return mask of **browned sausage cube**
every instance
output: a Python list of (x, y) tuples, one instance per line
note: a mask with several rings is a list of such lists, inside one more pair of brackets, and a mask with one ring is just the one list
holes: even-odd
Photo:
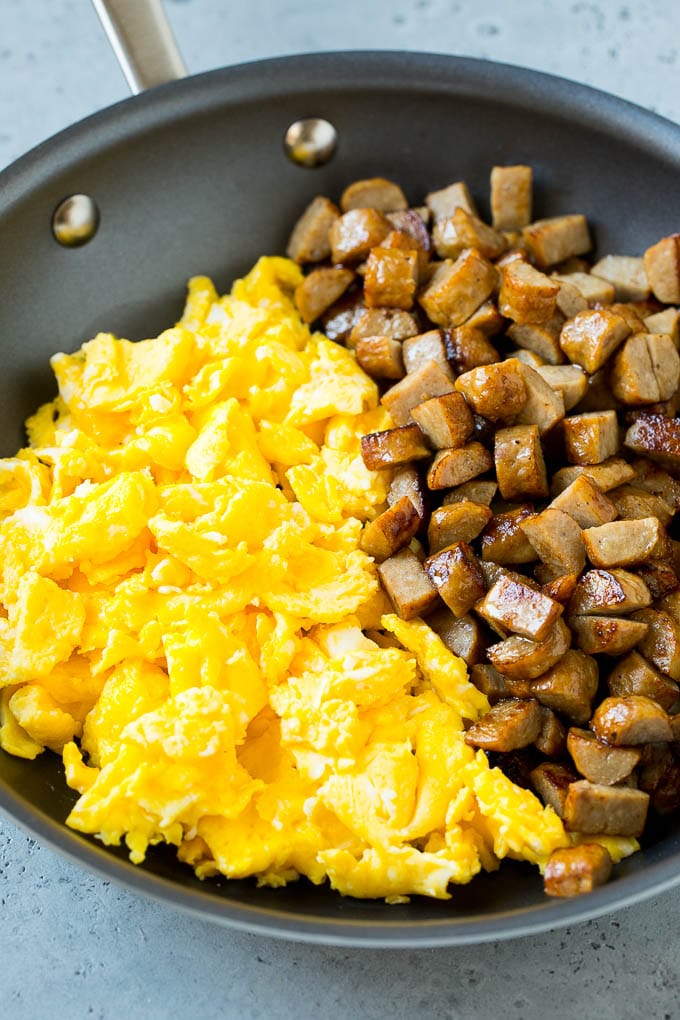
[(365, 525), (361, 538), (361, 548), (369, 555), (379, 562), (386, 559), (408, 544), (418, 531), (422, 520), (412, 501), (405, 495), (375, 519)]
[(428, 400), (411, 409), (411, 415), (435, 449), (455, 449), (465, 445), (474, 432), (474, 423), (472, 414), (465, 399), (460, 393), (452, 392)]
[(554, 712), (546, 707), (541, 706), (542, 722), (541, 730), (535, 742), (536, 749), (548, 757), (556, 758), (562, 756), (566, 749), (566, 729)]
[(395, 470), (388, 492), (387, 502), (390, 507), (406, 495), (411, 499), (422, 521), (425, 520), (427, 509), (427, 499), (426, 490), (422, 479), (416, 468), (411, 465), (406, 465)]
[(534, 789), (541, 800), (544, 804), (553, 808), (558, 816), (562, 818), (567, 794), (570, 784), (578, 780), (578, 776), (570, 768), (555, 762), (543, 762), (531, 771), (529, 778)]
[[(493, 300), (487, 300), (466, 319), (464, 325), (469, 328), (478, 330), (488, 338), (495, 336), (503, 331), (508, 321), (502, 316)], [(467, 367), (474, 367), (471, 364)], [(485, 363), (481, 361), (477, 363)]]
[(368, 336), (358, 340), (356, 346), (356, 358), (358, 363), (371, 378), (397, 380), (402, 379), (405, 373), (402, 354), (402, 346), (399, 342), (387, 336)]
[(582, 214), (571, 214), (535, 221), (524, 228), (522, 233), (539, 267), (544, 268), (556, 265), (572, 256), (585, 254), (591, 249), (591, 243), (587, 222)]
[(592, 709), (592, 703), (598, 689), (598, 669), (596, 661), (578, 650), (569, 649), (558, 662), (549, 668), (531, 684), (531, 692), (541, 703), (577, 723), (584, 723), (589, 720)]
[(568, 650), (571, 639), (570, 631), (562, 619), (558, 619), (548, 636), (542, 641), (536, 642), (518, 635), (513, 635), (503, 641), (488, 648), (487, 655), (492, 665), (508, 679), (533, 680), (555, 664)]
[(618, 515), (617, 507), (603, 492), (588, 474), (582, 473), (558, 495), (553, 500), (551, 504), (552, 509), (568, 514), (582, 528), (594, 527), (614, 521)]
[(393, 182), (380, 177), (358, 180), (346, 187), (341, 196), (340, 207), (344, 213), (352, 209), (367, 208), (376, 209), (385, 213), (408, 209), (408, 203), (400, 186)]
[(637, 612), (633, 619), (647, 628), (639, 641), (639, 651), (660, 670), (676, 681), (680, 681), (680, 627), (670, 614), (662, 610), (645, 609)]
[(443, 501), (443, 505), (449, 505), (452, 503), (468, 500), (490, 506), (497, 492), (497, 483), (493, 481), (488, 481), (479, 479), (464, 483), (447, 493)]
[(501, 362), (477, 367), (459, 376), (455, 383), (456, 390), (463, 394), (475, 413), (493, 421), (508, 420), (514, 418), (526, 404), (527, 394), (521, 363), (515, 358)]
[(575, 464), (598, 464), (615, 454), (619, 447), (618, 425), (615, 410), (586, 413), (565, 418), (562, 424), (564, 435), (566, 457), (569, 462)]
[(465, 248), (474, 248), (490, 259), (498, 258), (507, 247), (504, 237), (477, 217), (459, 206), (450, 217), (436, 222), (432, 233), (435, 250), (441, 258), (456, 258)]
[(398, 615), (403, 619), (408, 620), (424, 615), (433, 610), (439, 601), (437, 593), (418, 558), (410, 549), (402, 549), (400, 552), (379, 564), (378, 571), (381, 581)]
[(662, 239), (654, 245), (647, 249), (644, 255), (644, 265), (651, 288), (656, 298), (664, 303), (675, 304), (680, 303), (680, 234), (673, 234)]
[(569, 786), (564, 809), (564, 823), (568, 830), (582, 833), (639, 837), (644, 829), (649, 803), (649, 795), (639, 790), (628, 787), (607, 786), (599, 784), (593, 784), (586, 780), (581, 780)]
[(405, 341), (403, 347), (404, 364), (408, 373), (412, 373), (423, 367), (427, 362), (434, 361), (451, 380), (453, 380), (453, 373), (447, 357), (447, 352), (443, 330), (431, 330), (430, 331), (412, 336)]
[(516, 260), (502, 267), (502, 281), (499, 296), (499, 310), (505, 316), (519, 323), (545, 323), (551, 320), (555, 312), (560, 285), (524, 261)]
[(364, 281), (364, 291), (367, 307), (391, 307), (409, 310), (413, 305), (418, 279), (418, 254), (414, 251), (404, 251), (394, 248), (374, 247), (370, 252), (365, 266)]
[(533, 515), (533, 507), (524, 506), (504, 513), (496, 514), (487, 527), (482, 538), (482, 557), (484, 561), (506, 565), (512, 565), (533, 562), (538, 556), (521, 529), (522, 523)]
[(363, 310), (351, 330), (350, 335), (347, 339), (347, 347), (354, 349), (361, 338), (380, 336), (386, 336), (396, 340), (404, 340), (418, 333), (418, 325), (412, 314), (403, 310), (375, 308)]
[(671, 711), (680, 698), (680, 690), (678, 684), (658, 670), (637, 651), (632, 651), (615, 665), (608, 677), (607, 682), (610, 694), (616, 697), (626, 697), (632, 695), (641, 695), (652, 699), (667, 711)]
[(440, 507), (432, 513), (428, 528), (428, 541), (431, 554), (446, 547), (460, 541), (471, 542), (478, 536), (493, 516), (489, 507), (466, 500)]
[(392, 228), (384, 214), (374, 209), (359, 208), (348, 211), (333, 223), (330, 229), (331, 254), (334, 263), (345, 263), (360, 262), (368, 256), (372, 248), (378, 246)]
[(476, 557), (470, 546), (464, 542), (458, 542), (425, 560), (425, 569), (430, 580), (443, 600), (457, 618), (465, 616), (486, 591), (486, 585)]
[(498, 273), (494, 266), (474, 249), (466, 249), (454, 262), (448, 259), (440, 264), (420, 294), (418, 299), (428, 317), (436, 324), (445, 328), (452, 328), (461, 325), (489, 296), (497, 286)]
[(431, 452), (422, 433), (416, 424), (412, 424), (365, 435), (361, 440), (361, 453), (365, 466), (370, 470), (378, 470), (407, 463), (412, 460), (421, 459), (429, 457)]
[[(507, 335), (517, 347), (522, 349), (525, 353), (533, 353), (540, 359), (539, 363), (533, 366), (537, 369), (545, 365), (558, 366), (566, 360), (558, 341), (559, 332), (554, 332), (548, 324), (526, 323), (520, 323), (514, 322), (507, 331)], [(585, 391), (587, 383), (584, 378), (583, 389)]]
[(468, 188), (465, 182), (456, 182), (444, 188), (428, 194), (425, 199), (426, 206), (431, 210), (435, 222), (452, 216), (456, 208), (461, 207), (474, 214), (476, 209)]
[(537, 425), (539, 432), (543, 435), (556, 425), (564, 416), (565, 411), (564, 400), (561, 393), (555, 391), (551, 387), (535, 369), (526, 364), (522, 364), (521, 369), (527, 391), (527, 400), (524, 406), (517, 416), (515, 424)]
[(493, 626), (516, 633), (536, 641), (545, 639), (564, 609), (560, 604), (525, 584), (506, 575), (499, 578), (476, 608), (477, 612)]
[(645, 328), (651, 333), (660, 333), (669, 336), (677, 348), (680, 341), (680, 311), (676, 308), (666, 308), (661, 311), (644, 317)]
[(498, 352), (481, 329), (467, 325), (463, 325), (445, 333), (445, 341), (448, 361), (457, 374), (462, 374), (481, 365), (488, 365), (501, 360)]
[(673, 592), (680, 587), (680, 579), (674, 566), (666, 561), (659, 559), (652, 559), (638, 566), (637, 571), (649, 590), (653, 600), (661, 599), (668, 594)]
[(637, 748), (625, 747), (614, 747), (601, 742), (594, 733), (578, 728), (572, 727), (567, 734), (567, 748), (577, 769), (584, 778), (594, 783), (604, 785), (614, 785), (627, 778), (640, 761), (641, 752)]
[(493, 465), (493, 459), (482, 443), (472, 442), (458, 449), (441, 450), (437, 452), (428, 471), (427, 482), (430, 489), (437, 490), (449, 488), (462, 484), (491, 469)]
[(590, 655), (603, 654), (614, 656), (622, 655), (629, 651), (644, 638), (647, 632), (646, 624), (641, 621), (609, 616), (575, 616), (570, 617), (569, 622), (575, 641), (579, 648)]
[(675, 511), (680, 510), (680, 483), (668, 473), (644, 458), (639, 458), (634, 461), (632, 468), (635, 472), (635, 485), (659, 497)]
[(471, 746), (483, 748), (488, 751), (506, 752), (525, 747), (533, 743), (540, 734), (542, 718), (538, 702), (531, 700), (523, 700), (510, 698), (499, 702), (491, 708), (487, 714), (468, 728), (465, 735), (465, 743)]
[(511, 692), (505, 678), (492, 666), (486, 663), (476, 663), (470, 671), (470, 680), (487, 698), (492, 706), (504, 699), (511, 697)]
[(651, 595), (645, 583), (636, 575), (621, 569), (606, 570), (602, 569), (595, 569), (586, 572), (579, 580), (569, 607), (570, 613), (586, 615), (618, 615), (631, 613), (649, 606), (651, 602)]
[(436, 363), (429, 361), (397, 383), (384, 393), (382, 397), (382, 403), (387, 409), (397, 425), (406, 425), (411, 419), (411, 412), (413, 408), (431, 398), (453, 391), (453, 382)]
[(324, 267), (312, 271), (295, 290), (295, 303), (304, 321), (310, 323), (318, 318), (344, 293), (354, 278), (354, 273), (348, 269), (332, 267)]
[(661, 558), (669, 552), (668, 538), (664, 527), (656, 517), (633, 520), (617, 521), (584, 530), (582, 534), (588, 556), (592, 564), (597, 567), (627, 566), (642, 562), (649, 558)]
[(528, 225), (531, 219), (532, 199), (532, 167), (524, 165), (493, 166), (490, 177), (491, 191), (490, 197), (493, 226), (498, 230), (519, 230)]
[(664, 500), (650, 492), (633, 485), (624, 485), (610, 492), (609, 497), (616, 508), (621, 519), (625, 520), (657, 517), (664, 526), (670, 525), (674, 515), (674, 510)]
[(594, 712), (591, 722), (591, 727), (598, 738), (605, 743), (615, 746), (633, 746), (656, 742), (672, 741), (673, 736), (668, 715), (657, 703), (646, 697), (638, 695), (632, 695), (627, 697), (609, 697), (604, 699)]
[[(590, 307), (606, 305), (611, 305), (615, 298), (615, 289), (613, 285), (603, 279), (593, 276), (588, 272), (577, 270), (568, 273), (564, 272), (554, 273), (552, 277), (561, 283), (565, 283), (577, 289)], [(567, 317), (572, 318), (578, 311)]]
[[(539, 576), (542, 572), (538, 567), (535, 572), (537, 580), (542, 581), (542, 589), (545, 594), (559, 602), (566, 605), (574, 592), (578, 577), (576, 573), (561, 574), (555, 577), (549, 576), (549, 580), (544, 580)], [(552, 572), (548, 568), (546, 573), (551, 576)]]
[(611, 369), (610, 383), (613, 394), (621, 403), (632, 406), (647, 404), (670, 399), (677, 389), (680, 378), (680, 357), (672, 340), (665, 335), (640, 332), (628, 338), (614, 357)]
[(295, 225), (288, 244), (287, 253), (290, 258), (299, 263), (319, 262), (329, 257), (331, 249), (329, 235), (330, 229), (340, 215), (338, 208), (327, 198), (318, 195), (307, 207)]
[(563, 326), (560, 337), (560, 345), (570, 361), (580, 365), (590, 374), (596, 373), (629, 335), (630, 329), (624, 318), (609, 310), (600, 308), (581, 312)]
[[(551, 485), (551, 493), (556, 496), (563, 492), (579, 477), (586, 476), (603, 492), (607, 492), (612, 489), (631, 480), (635, 475), (634, 468), (621, 458), (612, 457), (596, 465), (576, 465), (562, 468), (557, 471), (553, 477)], [(570, 509), (565, 511), (575, 516), (574, 512)], [(603, 520), (593, 523), (607, 523)]]
[[(459, 618), (455, 617), (447, 606), (428, 617), (428, 626), (437, 633), (448, 649), (465, 661), (470, 668), (482, 662), (485, 654), (486, 642), (482, 626), (476, 618), (469, 614)], [(509, 692), (506, 689), (503, 696), (507, 696)]]
[(625, 438), (625, 446), (637, 453), (642, 454), (650, 459), (676, 471), (680, 468), (680, 420), (657, 414), (647, 414), (639, 417), (629, 428)]
[(642, 258), (624, 255), (606, 255), (594, 264), (591, 271), (592, 275), (607, 280), (615, 287), (615, 299), (619, 302), (631, 302), (642, 301), (649, 297), (650, 288)]
[(518, 425), (500, 430), (495, 434), (494, 455), (496, 473), (501, 494), (505, 499), (538, 498), (548, 497), (548, 486), (546, 469), (537, 425)]
[(612, 859), (607, 849), (596, 843), (584, 843), (573, 847), (563, 848), (553, 851), (548, 861), (544, 874), (544, 889), (547, 895), (562, 898), (568, 898), (589, 893), (609, 880), (612, 870)]

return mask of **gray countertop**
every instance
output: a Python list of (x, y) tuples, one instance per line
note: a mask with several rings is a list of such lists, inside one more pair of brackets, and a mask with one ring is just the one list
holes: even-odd
[[(600, 1019), (680, 1018), (680, 967), (676, 937), (680, 890), (577, 927), (510, 942), (465, 948), (394, 952), (311, 947), (238, 933), (190, 918), (96, 878), (26, 836), (0, 817), (0, 900), (2, 904), (0, 1016), (20, 1020), (126, 1016), (148, 1020), (188, 1014), (204, 1017), (275, 1018), (424, 1017), (468, 1020), (596, 1017)], [(556, 0), (391, 0), (348, 0), (332, 5), (313, 0), (253, 0), (241, 5), (213, 0), (168, 0), (167, 9), (190, 70), (196, 71), (265, 56), (326, 49), (369, 48), (432, 50), (495, 59), (549, 71), (611, 91), (680, 122), (680, 6), (673, 0), (608, 0), (563, 3)], [(0, 168), (67, 124), (126, 96), (126, 87), (87, 0), (0, 0)]]

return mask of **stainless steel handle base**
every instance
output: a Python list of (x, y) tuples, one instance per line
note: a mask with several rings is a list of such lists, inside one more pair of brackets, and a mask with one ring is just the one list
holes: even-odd
[(161, 0), (92, 0), (93, 4), (132, 92), (136, 94), (154, 86), (186, 76), (187, 71), (166, 17)]

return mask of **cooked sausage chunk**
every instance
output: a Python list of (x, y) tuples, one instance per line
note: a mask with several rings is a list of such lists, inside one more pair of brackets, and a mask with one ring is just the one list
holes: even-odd
[(512, 166), (496, 166), (492, 168), (490, 180), (491, 190), (490, 200), (493, 226), (498, 230), (516, 231), (530, 224), (532, 204), (532, 168), (525, 165), (516, 165)]
[(562, 898), (568, 898), (589, 893), (609, 880), (612, 870), (612, 859), (607, 849), (596, 843), (584, 843), (576, 846), (559, 849), (552, 852), (544, 871), (544, 889), (547, 895)]
[(611, 389), (617, 400), (626, 405), (634, 406), (669, 400), (677, 390), (680, 379), (680, 357), (672, 340), (663, 334), (638, 332), (626, 340), (613, 359), (610, 378)]
[(625, 697), (633, 695), (639, 695), (650, 698), (667, 711), (671, 711), (680, 697), (680, 689), (677, 683), (659, 671), (637, 651), (631, 651), (625, 658), (617, 662), (607, 678), (607, 682), (610, 694), (616, 697)]
[(513, 696), (505, 677), (488, 663), (480, 663), (474, 665), (470, 672), (470, 680), (487, 698), (492, 706), (502, 700)]
[(604, 365), (609, 358), (630, 334), (630, 330), (624, 318), (607, 309), (592, 309), (578, 314), (563, 326), (560, 337), (560, 344), (568, 359), (584, 368), (589, 374), (593, 374)]
[(469, 499), (440, 507), (432, 513), (428, 529), (428, 541), (431, 554), (437, 552), (446, 547), (460, 541), (471, 542), (479, 535), (492, 517), (492, 511), (486, 505), (475, 503)]
[(454, 392), (431, 398), (411, 409), (411, 415), (435, 449), (454, 449), (465, 445), (474, 432), (474, 420), (466, 400), (459, 392)]
[(567, 733), (567, 748), (579, 773), (590, 782), (603, 785), (613, 785), (627, 778), (640, 761), (641, 752), (638, 748), (611, 746), (599, 740), (595, 734), (573, 726)]
[[(559, 602), (566, 605), (573, 594), (577, 581), (578, 576), (576, 573), (560, 574), (543, 581), (542, 585), (542, 589), (545, 594)], [(536, 575), (538, 580), (542, 580), (539, 576), (540, 566), (536, 568)]]
[(424, 615), (435, 608), (439, 600), (436, 590), (431, 583), (428, 576), (416, 555), (409, 549), (403, 549), (398, 553), (378, 565), (378, 572), (386, 592), (399, 616), (406, 621)]
[(408, 310), (413, 306), (418, 280), (418, 252), (376, 246), (371, 249), (365, 264), (364, 277), (364, 291), (366, 303), (369, 308), (380, 307), (390, 307)]
[(466, 248), (475, 248), (488, 259), (497, 259), (506, 248), (506, 242), (502, 234), (485, 224), (481, 219), (458, 206), (450, 217), (439, 220), (435, 223), (432, 234), (433, 244), (438, 255), (442, 258), (455, 258)]
[(585, 550), (579, 525), (567, 514), (553, 507), (549, 507), (541, 513), (528, 516), (520, 523), (519, 527), (540, 559), (554, 576), (573, 573), (579, 574), (585, 565)]
[(649, 698), (637, 694), (626, 697), (609, 697), (604, 699), (594, 712), (591, 722), (591, 727), (598, 738), (605, 743), (615, 746), (633, 746), (656, 742), (671, 741), (673, 736), (668, 715), (664, 709)]
[(566, 749), (566, 731), (564, 726), (553, 710), (541, 705), (542, 724), (540, 733), (535, 742), (536, 749), (548, 757), (556, 758), (562, 756)]
[(490, 507), (498, 488), (496, 481), (476, 479), (462, 484), (453, 489), (447, 493), (443, 500), (443, 505), (448, 505), (465, 500), (470, 500)]
[(559, 284), (526, 262), (518, 259), (502, 266), (502, 279), (499, 296), (499, 310), (505, 316), (518, 323), (545, 323), (551, 320), (555, 312), (557, 298), (560, 288)]
[(621, 458), (613, 457), (595, 465), (574, 465), (561, 468), (553, 476), (551, 486), (551, 492), (555, 497), (571, 485), (577, 478), (583, 475), (589, 478), (604, 493), (629, 481), (635, 477), (634, 468)]
[(554, 391), (561, 394), (563, 399), (565, 410), (569, 411), (579, 403), (586, 394), (588, 380), (584, 371), (578, 365), (565, 365), (557, 363), (550, 363), (538, 367), (536, 370)]
[(561, 283), (565, 283), (577, 289), (584, 299), (589, 307), (611, 305), (615, 298), (615, 287), (607, 281), (591, 275), (590, 273), (576, 270), (568, 273), (553, 273), (553, 278)]
[(408, 461), (430, 457), (431, 451), (423, 435), (416, 423), (374, 433), (369, 433), (361, 438), (361, 452), (364, 463), (369, 470), (376, 470), (408, 463)]
[(352, 209), (371, 208), (386, 213), (408, 209), (408, 203), (400, 186), (394, 182), (381, 177), (358, 180), (346, 187), (341, 196), (340, 206), (344, 213)]
[[(547, 366), (555, 367), (560, 365), (566, 360), (558, 342), (559, 328), (552, 328), (553, 319), (544, 324), (530, 323), (514, 323), (507, 329), (507, 336), (521, 351), (524, 358), (533, 354), (539, 360), (532, 366), (536, 368)], [(583, 383), (584, 392), (587, 387), (587, 381), (584, 376)]]
[(491, 751), (507, 752), (528, 746), (533, 743), (540, 734), (542, 719), (539, 703), (534, 700), (523, 700), (510, 698), (499, 702), (491, 708), (489, 712), (467, 729), (465, 736), (465, 744)]
[(585, 529), (582, 533), (588, 557), (593, 565), (597, 567), (627, 566), (642, 562), (647, 559), (663, 557), (668, 551), (668, 538), (662, 523), (655, 517), (634, 520), (616, 521), (595, 527)]
[(562, 606), (542, 593), (506, 575), (499, 578), (476, 608), (478, 613), (495, 627), (518, 634), (536, 641), (541, 641), (546, 638), (563, 610)]
[(606, 570), (594, 569), (585, 573), (578, 582), (569, 607), (570, 613), (589, 615), (617, 615), (630, 613), (648, 607), (652, 601), (649, 590), (642, 580), (636, 575), (621, 569)]
[(336, 205), (327, 198), (318, 195), (307, 207), (293, 229), (287, 248), (287, 255), (297, 263), (320, 262), (327, 258), (331, 251), (329, 231), (334, 222), (339, 218), (340, 213)]
[(444, 336), (444, 332), (440, 330), (431, 330), (425, 333), (419, 333), (407, 339), (403, 345), (403, 352), (404, 362), (407, 372), (412, 373), (421, 368), (426, 362), (434, 361), (453, 382), (453, 373), (449, 364)]
[(644, 323), (647, 330), (651, 333), (661, 333), (669, 336), (677, 348), (680, 338), (680, 311), (676, 308), (669, 307), (644, 318)]
[(446, 259), (437, 268), (418, 298), (425, 312), (436, 325), (446, 328), (451, 328), (461, 325), (489, 296), (494, 290), (497, 284), (498, 273), (494, 266), (475, 249), (467, 249), (454, 261)]
[(484, 561), (506, 565), (514, 565), (531, 562), (537, 559), (537, 554), (522, 530), (522, 523), (534, 515), (532, 505), (526, 505), (505, 513), (499, 513), (489, 522), (482, 537), (482, 557)]
[(637, 571), (648, 587), (654, 600), (662, 598), (680, 588), (680, 579), (674, 566), (666, 561), (659, 559), (652, 559), (637, 566)]
[(661, 671), (676, 681), (680, 681), (680, 626), (668, 613), (661, 610), (646, 609), (638, 611), (634, 616), (634, 621), (644, 624), (647, 629), (639, 641), (639, 651)]
[(639, 772), (639, 788), (649, 794), (651, 805), (657, 813), (664, 815), (676, 811), (680, 806), (680, 762), (666, 744), (652, 744), (643, 749), (641, 766)]
[(425, 520), (427, 508), (427, 498), (426, 489), (419, 473), (413, 465), (406, 465), (395, 470), (388, 492), (387, 501), (389, 506), (395, 505), (403, 495), (409, 496), (423, 522)]
[[(496, 303), (492, 300), (487, 300), (466, 319), (463, 325), (470, 329), (474, 329), (481, 333), (488, 338), (493, 337), (502, 332), (506, 325), (506, 321), (498, 309)], [(471, 363), (468, 367), (474, 367)], [(477, 363), (486, 363), (481, 361)]]
[(611, 499), (607, 497), (589, 475), (583, 474), (576, 477), (574, 481), (552, 500), (551, 508), (569, 515), (583, 529), (594, 527), (611, 522), (618, 516), (617, 508)]
[(588, 834), (613, 835), (639, 837), (644, 829), (649, 803), (649, 795), (639, 790), (628, 787), (608, 786), (592, 783), (586, 780), (581, 780), (570, 785), (565, 802), (564, 811), (564, 823), (568, 830)]
[(401, 310), (378, 308), (372, 309), (363, 309), (352, 329), (345, 343), (350, 348), (355, 348), (359, 340), (366, 337), (385, 336), (395, 340), (404, 340), (419, 333), (417, 322), (411, 313)]
[(308, 274), (295, 290), (295, 303), (304, 321), (310, 323), (318, 318), (346, 291), (354, 278), (354, 274), (351, 270), (337, 267), (325, 267), (314, 270)]
[(635, 486), (643, 489), (660, 498), (675, 512), (680, 509), (680, 483), (668, 473), (653, 463), (643, 458), (639, 458), (634, 461), (632, 468), (635, 472)]
[(462, 394), (475, 413), (493, 421), (511, 420), (521, 411), (527, 401), (527, 391), (521, 364), (514, 358), (486, 366), (479, 366), (459, 376), (455, 383), (455, 389)]
[(467, 185), (463, 182), (456, 182), (440, 190), (428, 194), (425, 199), (426, 207), (431, 210), (435, 222), (445, 219), (453, 215), (456, 209), (460, 207), (471, 213), (476, 213), (476, 209)]
[(435, 454), (427, 478), (429, 488), (435, 490), (450, 488), (464, 483), (491, 469), (493, 465), (493, 458), (480, 442), (472, 442), (458, 449), (441, 450)]
[(385, 392), (382, 397), (382, 402), (389, 412), (397, 425), (406, 425), (411, 419), (411, 410), (418, 405), (431, 398), (453, 391), (453, 383), (446, 373), (433, 361), (429, 361), (397, 383)]
[(535, 369), (528, 365), (520, 363), (522, 373), (527, 391), (527, 400), (523, 407), (516, 417), (516, 424), (536, 425), (541, 435), (545, 434), (557, 424), (564, 416), (564, 401), (562, 395), (551, 387)]
[(383, 561), (408, 544), (418, 531), (421, 524), (421, 518), (411, 499), (405, 495), (371, 522), (365, 525), (361, 538), (361, 548), (377, 561)]
[[(432, 614), (428, 619), (428, 624), (439, 636), (448, 649), (464, 660), (470, 668), (482, 662), (485, 653), (486, 643), (482, 627), (479, 621), (473, 616), (469, 614), (459, 618), (455, 617), (448, 608), (444, 608)], [(506, 688), (502, 696), (508, 696), (509, 692)]]
[(680, 470), (680, 420), (657, 414), (646, 414), (639, 417), (629, 428), (625, 438), (625, 444), (629, 449), (665, 466), (672, 470)]
[(329, 234), (333, 262), (342, 264), (359, 262), (368, 257), (371, 249), (379, 245), (392, 228), (384, 214), (375, 209), (358, 208), (346, 212), (332, 223)]
[(542, 704), (564, 715), (574, 722), (583, 724), (588, 721), (592, 712), (592, 703), (598, 688), (598, 669), (596, 661), (578, 650), (568, 649), (562, 658), (531, 683), (531, 692)]
[(381, 379), (398, 380), (404, 377), (405, 372), (402, 353), (402, 345), (397, 341), (387, 336), (371, 336), (359, 338), (355, 347), (357, 362), (371, 378)]
[(680, 234), (674, 234), (663, 238), (644, 252), (644, 265), (651, 288), (656, 298), (665, 303), (676, 304), (680, 302)]
[(509, 679), (532, 680), (539, 676), (555, 664), (565, 653), (569, 647), (571, 636), (569, 629), (559, 618), (544, 641), (536, 642), (518, 635), (513, 635), (501, 642), (490, 646), (487, 652), (489, 660), (496, 669)]
[(458, 375), (478, 366), (491, 364), (498, 361), (501, 356), (481, 329), (465, 324), (445, 332), (444, 336), (448, 361)]
[(573, 464), (597, 464), (615, 455), (619, 447), (618, 425), (615, 411), (597, 411), (573, 416), (565, 418), (562, 424), (564, 435), (566, 458)]
[(615, 301), (620, 302), (631, 302), (642, 301), (649, 297), (650, 287), (642, 258), (623, 255), (606, 255), (594, 264), (591, 270), (592, 275), (605, 279), (615, 287)]
[(548, 497), (548, 486), (546, 468), (537, 425), (518, 425), (499, 430), (495, 435), (494, 452), (495, 469), (501, 494), (505, 499), (522, 499)]
[(577, 615), (569, 617), (569, 624), (576, 643), (580, 649), (590, 655), (605, 654), (614, 656), (623, 655), (644, 639), (647, 632), (646, 624), (641, 621), (609, 616), (594, 616)]
[(535, 221), (524, 228), (522, 233), (532, 252), (538, 266), (544, 268), (556, 265), (571, 257), (587, 253), (592, 247), (586, 217), (580, 214), (569, 214)]
[(642, 519), (656, 516), (665, 527), (670, 524), (674, 515), (674, 510), (664, 500), (650, 492), (633, 485), (623, 485), (611, 491), (609, 497), (618, 510), (618, 514), (621, 519)]
[(470, 546), (464, 542), (458, 542), (425, 560), (425, 569), (431, 582), (445, 603), (457, 617), (464, 617), (486, 592), (486, 583), (481, 572), (476, 556)]

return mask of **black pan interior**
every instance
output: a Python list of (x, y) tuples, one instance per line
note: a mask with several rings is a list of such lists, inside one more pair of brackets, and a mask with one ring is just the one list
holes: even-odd
[[(313, 194), (335, 195), (354, 178), (379, 174), (397, 179), (415, 203), (428, 191), (463, 177), (484, 211), (487, 207), (488, 173), (494, 163), (528, 162), (535, 168), (537, 216), (584, 211), (593, 226), (599, 251), (636, 254), (677, 225), (679, 212), (680, 128), (653, 115), (589, 89), (531, 72), (482, 62), (426, 55), (365, 52), (285, 58), (218, 71), (164, 87), (105, 111), (41, 146), (0, 177), (0, 405), (3, 409), (0, 455), (12, 454), (23, 441), (22, 420), (54, 391), (47, 361), (56, 350), (73, 350), (101, 328), (136, 340), (156, 333), (179, 317), (187, 277), (207, 272), (224, 290), (262, 254), (282, 253), (292, 223)], [(670, 885), (680, 864), (680, 826), (669, 827), (619, 870), (615, 882), (583, 901), (556, 904), (545, 900), (536, 871), (513, 863), (457, 892), (449, 904), (418, 899), (403, 907), (351, 900), (302, 884), (282, 890), (257, 889), (249, 882), (200, 883), (167, 852), (155, 851), (142, 869), (132, 868), (123, 852), (107, 851), (60, 826), (69, 806), (56, 759), (45, 755), (35, 763), (17, 762), (0, 752), (0, 803), (23, 824), (89, 865), (139, 888), (229, 923), (293, 937), (378, 944), (437, 944), (502, 937), (573, 921)], [(324, 116), (340, 133), (337, 154), (327, 166), (308, 171), (289, 162), (281, 143), (288, 124), (303, 116)], [(101, 226), (94, 240), (80, 249), (64, 249), (54, 241), (50, 227), (52, 212), (63, 197), (80, 192), (93, 196), (101, 209)]]

